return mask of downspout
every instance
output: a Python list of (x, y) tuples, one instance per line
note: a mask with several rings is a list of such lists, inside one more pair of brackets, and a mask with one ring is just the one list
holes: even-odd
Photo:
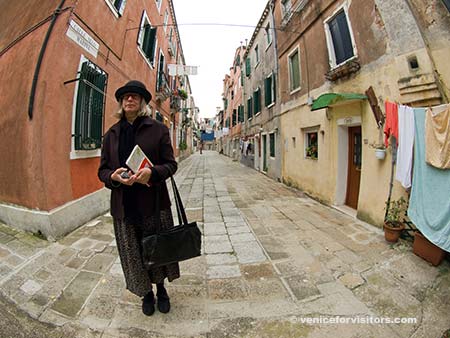
[(33, 111), (35, 95), (39, 74), (43, 58), (48, 42), (51, 33), (53, 29), (55, 23), (58, 16), (61, 12), (62, 7), (64, 4), (65, 0), (62, 0), (58, 7), (56, 8), (54, 12), (47, 32), (42, 46), (39, 54), (38, 59), (35, 70), (30, 94), (29, 101), (28, 115), (30, 120), (32, 119), (33, 115)]

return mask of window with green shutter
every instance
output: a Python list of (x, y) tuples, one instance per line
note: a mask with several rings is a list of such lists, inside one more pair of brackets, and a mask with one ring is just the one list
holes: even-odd
[(157, 41), (156, 40), (156, 35), (157, 29), (156, 27), (152, 27), (147, 16), (145, 10), (142, 15), (140, 28), (137, 41), (140, 48), (151, 65), (153, 65), (155, 60), (155, 54)]
[(252, 97), (249, 97), (247, 101), (247, 118), (248, 120), (252, 118), (253, 114), (253, 110)]
[(258, 88), (253, 94), (254, 113), (255, 115), (259, 113), (261, 110), (261, 101), (260, 88)]
[(275, 102), (275, 79), (274, 74), (272, 74), (266, 78), (264, 83), (265, 91), (264, 89), (265, 97), (264, 101), (266, 107), (270, 105)]
[(290, 90), (292, 91), (300, 87), (300, 68), (299, 51), (297, 48), (294, 52), (289, 55), (289, 72), (290, 86)]
[(269, 135), (270, 151), (270, 157), (275, 157), (275, 135), (274, 133), (270, 133)]
[(237, 123), (237, 110), (235, 109), (233, 109), (232, 118), (232, 126), (235, 126)]
[(74, 138), (74, 142), (75, 150), (91, 150), (101, 148), (103, 125), (105, 90), (107, 82), (107, 74), (95, 64), (89, 61), (86, 61), (82, 63), (79, 79), (76, 103)]
[(248, 56), (246, 59), (245, 66), (245, 74), (247, 77), (250, 76), (251, 72), (251, 60)]
[(244, 122), (244, 107), (243, 105), (239, 105), (238, 108), (238, 122)]

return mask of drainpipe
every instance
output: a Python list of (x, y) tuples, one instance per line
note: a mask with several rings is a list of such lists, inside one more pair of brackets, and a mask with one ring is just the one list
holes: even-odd
[(65, 0), (62, 0), (58, 7), (56, 8), (54, 12), (47, 32), (42, 46), (39, 54), (33, 78), (32, 86), (30, 94), (29, 101), (28, 115), (30, 120), (32, 119), (33, 115), (33, 111), (35, 95), (41, 65), (43, 58), (48, 42), (51, 33), (53, 29), (55, 23), (58, 16), (61, 12), (62, 7), (64, 4)]

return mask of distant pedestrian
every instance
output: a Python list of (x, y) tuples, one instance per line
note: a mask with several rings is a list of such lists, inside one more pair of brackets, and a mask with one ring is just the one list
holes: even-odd
[[(150, 316), (155, 312), (155, 300), (152, 288), (152, 283), (156, 284), (157, 290), (157, 305), (160, 312), (167, 313), (170, 309), (169, 297), (164, 286), (164, 278), (170, 281), (179, 278), (180, 274), (178, 262), (146, 270), (142, 261), (141, 242), (143, 237), (156, 232), (157, 220), (156, 210), (157, 206), (156, 202), (159, 196), (160, 224), (161, 228), (170, 228), (174, 226), (170, 205), (170, 200), (165, 180), (177, 171), (177, 163), (174, 158), (169, 131), (165, 125), (151, 118), (147, 105), (152, 96), (143, 83), (136, 81), (130, 81), (116, 91), (115, 95), (119, 105), (119, 110), (117, 114), (119, 121), (106, 132), (103, 142), (100, 166), (97, 174), (107, 188), (111, 189), (111, 214), (113, 218), (115, 235), (120, 259), (126, 282), (126, 288), (137, 296), (143, 297), (142, 308), (143, 314)], [(135, 173), (130, 172), (126, 167), (126, 160), (137, 143), (153, 164), (153, 168), (144, 168)]]
[(202, 154), (203, 146), (203, 140), (201, 140), (199, 144), (199, 148), (200, 154)]
[(250, 142), (248, 142), (246, 149), (246, 155), (248, 156), (250, 152), (251, 155), (252, 149), (252, 143)]

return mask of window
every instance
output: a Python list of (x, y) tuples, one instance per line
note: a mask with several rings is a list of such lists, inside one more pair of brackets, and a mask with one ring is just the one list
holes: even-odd
[(448, 11), (450, 12), (450, 0), (443, 0), (443, 2)]
[(238, 108), (238, 122), (244, 122), (244, 107), (243, 105), (239, 105)]
[(236, 124), (237, 120), (237, 110), (235, 109), (233, 109), (232, 118), (232, 126), (235, 126), (237, 123)]
[(163, 28), (164, 26), (164, 30), (166, 33), (168, 23), (169, 15), (168, 10), (165, 11), (164, 19)]
[(249, 97), (247, 101), (247, 119), (250, 120), (252, 118), (253, 114), (253, 108), (252, 97)]
[(270, 133), (269, 136), (270, 153), (270, 157), (275, 157), (275, 133)]
[(305, 157), (307, 158), (314, 159), (318, 159), (318, 133), (319, 132), (316, 131), (312, 132), (306, 132), (305, 135)]
[(281, 3), (282, 14), (283, 18), (284, 18), (291, 15), (292, 4), (291, 0), (282, 0)]
[(156, 92), (162, 92), (168, 85), (164, 70), (165, 70), (165, 59), (164, 55), (161, 50), (160, 52), (157, 78), (158, 80), (156, 84)]
[(162, 2), (162, 0), (155, 0), (158, 10), (159, 11), (160, 11)]
[(79, 75), (79, 79), (75, 106), (74, 141), (74, 150), (92, 150), (101, 148), (103, 121), (104, 105), (105, 91), (107, 80), (107, 74), (95, 64), (83, 58)]
[(300, 88), (301, 77), (300, 70), (300, 66), (299, 51), (297, 47), (289, 56), (288, 58), (289, 66), (289, 70), (290, 90), (291, 92), (299, 88)]
[(259, 113), (261, 110), (261, 97), (260, 93), (261, 91), (259, 87), (258, 89), (254, 91), (253, 98), (254, 104), (254, 113), (255, 115)]
[(270, 24), (269, 22), (265, 28), (266, 35), (267, 41), (267, 46), (269, 46), (272, 42), (272, 31), (270, 25)]
[(264, 84), (265, 90), (265, 106), (267, 107), (273, 103), (275, 102), (275, 79), (274, 74), (272, 74), (265, 78), (265, 86)]
[(259, 56), (259, 49), (258, 45), (256, 45), (254, 50), (255, 52), (255, 61), (256, 59), (255, 68), (256, 68), (259, 63), (260, 59)]
[(152, 27), (149, 21), (145, 11), (144, 11), (141, 19), (141, 23), (139, 32), (138, 37), (138, 44), (140, 49), (150, 64), (152, 67), (155, 61), (156, 45), (157, 44), (156, 35), (157, 27)]
[(124, 10), (127, 0), (106, 0), (110, 8), (114, 10), (114, 13), (117, 13), (118, 16), (122, 16), (124, 11)]
[(246, 58), (245, 67), (246, 65), (245, 70), (245, 74), (247, 77), (250, 76), (251, 72), (251, 61), (249, 57)]
[(156, 111), (156, 120), (160, 122), (163, 122), (163, 118), (162, 114), (158, 111)]
[(326, 27), (327, 40), (331, 66), (335, 67), (341, 64), (355, 56), (354, 44), (352, 38), (348, 19), (346, 11), (346, 7), (345, 7), (339, 11), (339, 12), (326, 22), (325, 29)]
[(231, 100), (235, 99), (234, 98), (234, 92), (232, 89), (231, 94)]

